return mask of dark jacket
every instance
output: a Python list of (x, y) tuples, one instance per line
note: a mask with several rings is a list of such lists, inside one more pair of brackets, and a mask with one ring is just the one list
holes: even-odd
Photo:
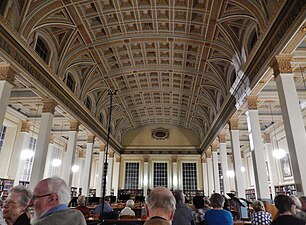
[(24, 213), (20, 215), (17, 219), (13, 225), (30, 225), (30, 220), (27, 215), (28, 214)]
[(181, 203), (177, 203), (176, 205), (176, 209), (174, 215), (173, 222), (172, 220), (172, 225), (195, 225), (194, 217), (193, 216), (192, 209), (185, 204)]

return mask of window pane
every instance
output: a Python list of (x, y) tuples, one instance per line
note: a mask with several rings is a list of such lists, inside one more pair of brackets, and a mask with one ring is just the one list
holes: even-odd
[(89, 97), (87, 97), (85, 102), (85, 106), (90, 110), (91, 110), (91, 101)]
[(196, 163), (184, 163), (182, 164), (183, 172), (183, 189), (186, 190), (197, 190), (197, 176)]
[(47, 62), (48, 50), (46, 46), (46, 45), (42, 39), (38, 37), (37, 42), (35, 48), (35, 50), (42, 59), (46, 62)]
[(74, 92), (75, 87), (75, 83), (73, 78), (69, 73), (67, 76), (66, 84), (68, 87), (68, 88)]
[(153, 172), (154, 170), (153, 179), (153, 187), (160, 186), (168, 187), (167, 164), (168, 163), (154, 163), (154, 167)]
[[(30, 181), (30, 180), (32, 169), (34, 157), (35, 156), (31, 157), (30, 157), (24, 160), (24, 164), (23, 173), (21, 177), (21, 181)], [(37, 141), (35, 138), (31, 137), (30, 140), (29, 146), (28, 150), (35, 152)]]
[(126, 163), (125, 176), (125, 189), (138, 189), (139, 179), (139, 163), (132, 163), (128, 162)]

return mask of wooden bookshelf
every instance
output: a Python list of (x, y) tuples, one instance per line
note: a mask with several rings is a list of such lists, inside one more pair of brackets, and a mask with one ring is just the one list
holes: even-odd
[(297, 193), (296, 189), (296, 185), (294, 184), (289, 184), (285, 185), (279, 185), (275, 186), (275, 192), (276, 196), (278, 194), (293, 195), (296, 195)]
[(246, 198), (247, 200), (252, 202), (252, 201), (256, 200), (256, 198), (255, 189), (253, 188), (249, 188), (251, 189), (246, 189), (245, 192)]
[(7, 179), (0, 178), (0, 195), (2, 198), (2, 200), (5, 200), (7, 198), (8, 194), (8, 190), (12, 187), (13, 187), (14, 181), (15, 180)]

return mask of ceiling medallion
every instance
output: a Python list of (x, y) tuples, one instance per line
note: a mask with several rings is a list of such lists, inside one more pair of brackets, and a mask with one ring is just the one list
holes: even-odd
[(168, 138), (169, 136), (169, 131), (167, 129), (163, 128), (157, 128), (153, 130), (152, 131), (152, 137), (157, 140), (163, 140)]

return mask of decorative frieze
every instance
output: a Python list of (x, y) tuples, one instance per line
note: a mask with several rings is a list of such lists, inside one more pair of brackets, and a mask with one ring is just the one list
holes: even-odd
[(274, 72), (274, 77), (276, 77), (281, 73), (292, 73), (292, 68), (291, 63), (292, 59), (292, 55), (288, 55), (290, 54), (286, 55), (276, 55), (274, 59), (274, 62), (272, 67)]
[(43, 101), (43, 107), (42, 112), (45, 113), (50, 113), (54, 114), (56, 105), (57, 105), (54, 100), (46, 99), (44, 100)]
[(13, 84), (15, 79), (15, 75), (14, 71), (10, 65), (8, 64), (6, 64), (0, 63), (0, 80), (4, 80), (9, 82), (9, 83)]
[(230, 130), (238, 130), (238, 118), (233, 118), (229, 120), (229, 126)]
[(256, 96), (247, 96), (246, 98), (249, 111), (250, 110), (256, 110), (258, 109), (257, 105), (257, 101), (258, 97)]

